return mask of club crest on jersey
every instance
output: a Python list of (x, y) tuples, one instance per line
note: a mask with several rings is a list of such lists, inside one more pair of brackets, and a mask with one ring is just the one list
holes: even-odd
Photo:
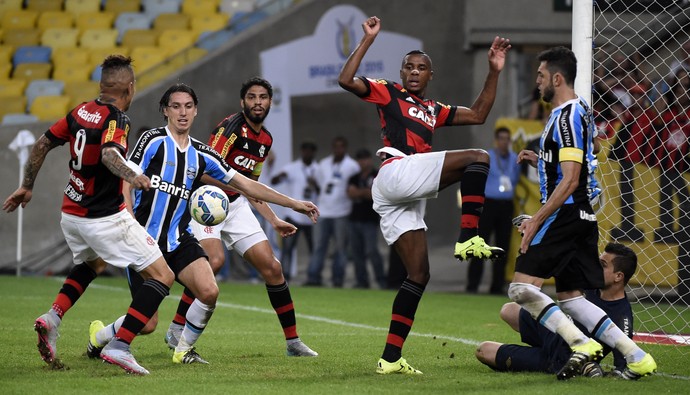
[(259, 150), (259, 154), (261, 158), (262, 157), (263, 158), (265, 154), (265, 146), (263, 145), (262, 144)]
[(197, 169), (193, 167), (188, 167), (186, 170), (186, 177), (191, 180), (195, 179), (197, 174)]

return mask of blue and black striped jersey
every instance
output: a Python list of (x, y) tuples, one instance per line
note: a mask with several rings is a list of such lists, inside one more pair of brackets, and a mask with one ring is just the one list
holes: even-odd
[(585, 101), (578, 97), (565, 103), (558, 107), (553, 109), (540, 140), (540, 148), (538, 164), (537, 168), (540, 182), (541, 202), (545, 204), (563, 177), (561, 163), (565, 161), (574, 161), (582, 165), (579, 177), (579, 185), (572, 195), (566, 199), (565, 204), (580, 203), (590, 201), (601, 193), (595, 174), (598, 163), (594, 153), (593, 138), (596, 133), (595, 126), (591, 111)]
[(207, 145), (191, 137), (188, 146), (181, 150), (165, 126), (147, 131), (142, 134), (131, 153), (130, 160), (140, 166), (144, 172), (151, 180), (150, 191), (136, 190), (133, 195), (133, 207), (136, 219), (158, 243), (162, 251), (167, 252), (174, 251), (183, 239), (192, 235), (189, 223), (191, 219), (188, 209), (188, 201), (192, 191), (201, 185), (200, 179), (204, 173), (227, 184), (237, 172), (229, 166), (219, 154)]

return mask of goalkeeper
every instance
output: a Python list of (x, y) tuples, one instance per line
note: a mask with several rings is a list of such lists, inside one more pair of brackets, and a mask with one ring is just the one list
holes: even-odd
[[(533, 319), (531, 315), (515, 302), (505, 303), (500, 312), (501, 318), (516, 331), (520, 333), (522, 342), (529, 345), (504, 344), (491, 341), (482, 342), (474, 354), (478, 360), (497, 371), (557, 373), (570, 357), (571, 350), (567, 343), (558, 335), (550, 331)], [(608, 243), (599, 258), (604, 272), (604, 287), (598, 290), (586, 290), (585, 295), (588, 300), (604, 310), (611, 319), (628, 337), (633, 338), (633, 318), (631, 306), (625, 294), (625, 286), (637, 269), (637, 256), (630, 248), (618, 243)], [(618, 350), (613, 350), (614, 368), (612, 374), (617, 377), (626, 368), (626, 360)], [(601, 368), (596, 362), (587, 362), (580, 372), (583, 376), (596, 377), (603, 375)], [(594, 337), (583, 326), (576, 322), (575, 323), (587, 336)], [(604, 356), (612, 350), (608, 347), (604, 346)]]

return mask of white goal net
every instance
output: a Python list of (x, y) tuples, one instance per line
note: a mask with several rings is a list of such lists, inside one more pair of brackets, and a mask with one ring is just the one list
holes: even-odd
[(638, 271), (627, 289), (635, 300), (635, 330), (641, 338), (653, 343), (678, 345), (670, 349), (690, 354), (690, 193), (689, 189), (690, 151), (690, 0), (594, 0), (592, 105), (600, 133), (605, 133), (600, 154), (599, 178), (605, 192), (605, 198), (598, 216), (602, 242), (620, 241), (637, 251), (639, 261)]

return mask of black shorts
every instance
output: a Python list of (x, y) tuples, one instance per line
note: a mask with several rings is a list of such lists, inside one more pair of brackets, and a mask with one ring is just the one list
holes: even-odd
[(599, 237), (597, 220), (589, 203), (564, 205), (544, 222), (533, 239), (528, 251), (517, 258), (515, 271), (544, 279), (555, 277), (556, 292), (589, 289), (598, 289), (604, 286), (603, 270), (599, 262), (598, 253), (598, 243)]
[(496, 366), (495, 370), (515, 372), (533, 372), (556, 373), (563, 367), (572, 352), (566, 342), (559, 336), (551, 332), (531, 317), (525, 310), (520, 310), (519, 327), (522, 341), (530, 346), (507, 344), (501, 345), (497, 351), (495, 360)]
[[(181, 271), (193, 262), (200, 258), (204, 258), (208, 259), (208, 257), (196, 238), (190, 235), (182, 240), (179, 246), (173, 252), (163, 252), (163, 256), (169, 266), (175, 275), (176, 280), (179, 282), (178, 276)], [(140, 274), (128, 267), (127, 275), (131, 293), (133, 298), (139, 289), (144, 281)]]

